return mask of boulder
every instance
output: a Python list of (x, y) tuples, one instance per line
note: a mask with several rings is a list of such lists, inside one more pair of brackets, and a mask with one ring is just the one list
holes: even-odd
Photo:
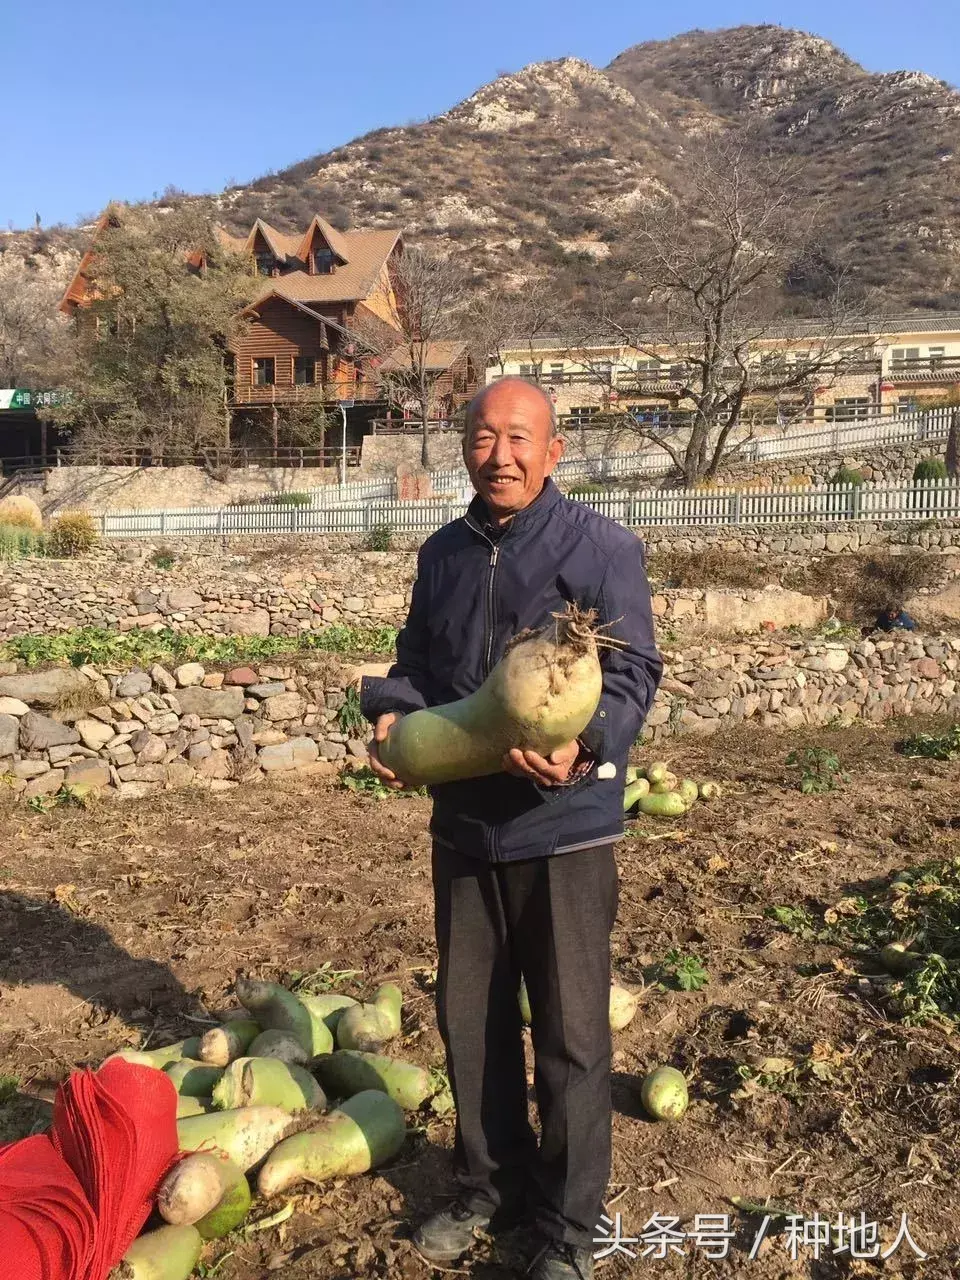
[(124, 699), (140, 697), (150, 691), (152, 687), (151, 677), (147, 672), (140, 670), (133, 670), (122, 676), (117, 683), (115, 693), (116, 697)]
[(204, 719), (225, 719), (234, 721), (244, 712), (244, 693), (242, 688), (238, 686), (225, 687), (218, 690), (205, 689), (199, 685), (180, 690), (178, 700), (185, 715), (195, 714)]
[(204, 668), (200, 663), (190, 662), (177, 667), (174, 673), (178, 685), (185, 688), (202, 684), (206, 673)]
[(0, 713), (0, 758), (11, 756), (18, 750), (20, 723), (19, 719), (7, 714)]
[(22, 793), (23, 797), (28, 800), (45, 795), (52, 795), (59, 791), (64, 782), (65, 770), (57, 768), (49, 771), (28, 781)]
[(11, 717), (19, 717), (26, 714), (30, 709), (28, 705), (17, 698), (7, 697), (0, 697), (0, 715)]
[(218, 615), (225, 633), (240, 636), (252, 636), (264, 638), (268, 637), (270, 633), (270, 616), (268, 611), (264, 609), (254, 609), (240, 614)]
[(230, 686), (236, 685), (244, 687), (257, 683), (258, 677), (257, 673), (248, 666), (233, 669), (225, 674), (223, 684)]
[(159, 611), (164, 614), (171, 614), (181, 612), (187, 612), (202, 607), (203, 599), (193, 588), (171, 588), (161, 596), (159, 603)]
[(0, 696), (11, 697), (29, 705), (47, 708), (57, 707), (65, 700), (80, 693), (86, 694), (90, 691), (91, 683), (88, 678), (75, 668), (53, 668), (47, 671), (22, 673), (0, 677)]
[(298, 719), (303, 715), (306, 705), (304, 700), (298, 693), (284, 692), (267, 698), (263, 704), (263, 714), (269, 721), (294, 720)]
[(31, 711), (20, 720), (20, 748), (25, 751), (41, 751), (53, 746), (80, 742), (80, 735), (75, 729), (36, 712)]
[(105, 761), (92, 759), (75, 762), (67, 767), (65, 777), (65, 784), (82, 791), (99, 790), (109, 785), (111, 780), (109, 765)]
[(90, 718), (81, 718), (75, 722), (74, 726), (84, 745), (95, 751), (101, 750), (115, 736), (112, 724), (106, 724), (99, 720)]

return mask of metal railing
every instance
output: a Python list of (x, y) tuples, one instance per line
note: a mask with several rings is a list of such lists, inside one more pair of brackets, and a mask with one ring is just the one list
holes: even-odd
[[(898, 485), (816, 486), (739, 490), (610, 492), (584, 495), (579, 502), (632, 529), (675, 526), (790, 525), (821, 523), (926, 521), (931, 519), (960, 520), (960, 482), (950, 480)], [(429, 499), (403, 502), (374, 500), (345, 506), (258, 506), (108, 513), (98, 517), (104, 537), (160, 537), (361, 534), (383, 525), (398, 533), (428, 533), (464, 513), (463, 500)]]

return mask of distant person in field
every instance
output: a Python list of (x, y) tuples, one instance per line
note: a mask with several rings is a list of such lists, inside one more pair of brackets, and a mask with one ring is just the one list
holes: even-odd
[(888, 605), (878, 614), (875, 625), (876, 630), (888, 632), (898, 629), (916, 631), (916, 623), (900, 603), (893, 603)]
[[(518, 632), (545, 626), (570, 603), (592, 610), (622, 648), (604, 650), (602, 693), (595, 715), (581, 735), (545, 757), (515, 748), (503, 756), (501, 773), (432, 786), (433, 877), (438, 958), (437, 1011), (456, 1108), (455, 1197), (416, 1228), (412, 1242), (424, 1258), (437, 1264), (452, 1264), (472, 1247), (477, 1227), (494, 1230), (525, 1218), (537, 1232), (539, 1247), (531, 1264), (533, 1280), (591, 1280), (611, 1160), (610, 936), (619, 899), (614, 844), (623, 834), (623, 773), (661, 677), (642, 544), (630, 531), (564, 496), (548, 477), (564, 451), (552, 403), (537, 385), (509, 377), (484, 388), (468, 407), (463, 451), (476, 496), (465, 515), (440, 529), (421, 548), (408, 618), (397, 639), (397, 660), (385, 678), (362, 681), (362, 711), (375, 726), (370, 765), (392, 787), (404, 786), (377, 756), (396, 717), (465, 697), (478, 689)], [(524, 978), (531, 1006), (539, 1142), (530, 1123), (518, 987)]]

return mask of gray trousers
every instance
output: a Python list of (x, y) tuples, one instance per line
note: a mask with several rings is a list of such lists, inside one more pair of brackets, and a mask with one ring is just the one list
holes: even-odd
[[(610, 1034), (609, 1020), (610, 938), (618, 902), (618, 882), (613, 845), (512, 863), (490, 865), (435, 842), (433, 868), (438, 956), (437, 1011), (457, 1113), (454, 1168), (463, 1199), (477, 1211), (510, 1214), (526, 1205), (540, 1231), (548, 1237), (590, 1249), (596, 1235), (611, 1165)], [(541, 1134), (539, 1144), (531, 1127), (517, 992), (523, 975), (531, 1003), (536, 1099)]]

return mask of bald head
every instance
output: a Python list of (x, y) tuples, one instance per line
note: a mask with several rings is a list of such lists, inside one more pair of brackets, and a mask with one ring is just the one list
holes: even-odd
[(563, 454), (563, 442), (556, 432), (556, 416), (552, 400), (537, 386), (521, 378), (513, 377), (500, 380), (484, 388), (471, 402), (467, 410), (463, 448), (464, 458), (473, 485), (495, 522), (503, 523), (537, 499), (547, 478)]
[(505, 393), (522, 397), (529, 396), (529, 402), (533, 407), (538, 405), (548, 414), (549, 436), (554, 438), (558, 433), (556, 407), (551, 396), (538, 385), (524, 378), (511, 375), (500, 379), (482, 388), (468, 404), (465, 413), (465, 434), (469, 435), (472, 420), (482, 408), (488, 397)]

